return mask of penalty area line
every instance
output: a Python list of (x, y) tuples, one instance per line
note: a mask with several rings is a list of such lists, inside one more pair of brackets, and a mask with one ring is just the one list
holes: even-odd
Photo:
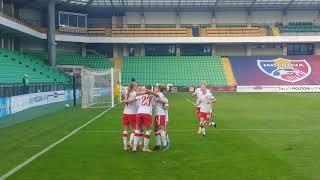
[(194, 105), (196, 104), (187, 98), (185, 97), (183, 98), (192, 104)]
[[(37, 153), (23, 162), (18, 165), (17, 166), (1, 176), (0, 175), (0, 180), (4, 180), (18, 171), (39, 157), (53, 148), (57, 145), (63, 142), (73, 135), (79, 131), (83, 128), (95, 121), (97, 119), (101, 117), (106, 113), (112, 109), (114, 108), (112, 107), (108, 109), (107, 109), (96, 116), (84, 124), (79, 127), (75, 129), (71, 132), (65, 136), (47, 147), (41, 151)], [(119, 102), (113, 107), (116, 107), (120, 102)]]

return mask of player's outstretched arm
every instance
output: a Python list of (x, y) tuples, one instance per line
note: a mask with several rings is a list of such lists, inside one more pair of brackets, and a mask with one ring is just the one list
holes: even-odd
[(123, 99), (123, 103), (130, 103), (135, 101), (138, 99), (135, 97), (130, 97), (128, 98), (124, 100)]
[(146, 89), (146, 92), (149, 94), (151, 94), (158, 98), (160, 96), (154, 92), (150, 90)]
[(148, 92), (144, 90), (137, 92), (136, 96), (140, 96), (146, 94)]

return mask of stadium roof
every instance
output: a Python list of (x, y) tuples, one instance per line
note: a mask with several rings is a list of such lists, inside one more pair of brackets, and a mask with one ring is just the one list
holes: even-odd
[(135, 8), (152, 9), (158, 8), (167, 9), (191, 9), (196, 8), (225, 9), (287, 9), (320, 9), (320, 0), (60, 0), (60, 2), (75, 5), (90, 7), (99, 7), (116, 8), (137, 9)]

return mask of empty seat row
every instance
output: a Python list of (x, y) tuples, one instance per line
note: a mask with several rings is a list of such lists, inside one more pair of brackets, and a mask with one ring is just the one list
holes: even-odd
[(305, 33), (314, 32), (320, 32), (320, 25), (316, 25), (311, 22), (291, 22), (285, 25), (284, 25), (281, 23), (277, 23), (276, 25), (282, 34), (283, 33), (291, 33), (295, 32), (298, 33), (302, 33), (307, 32)]
[(227, 85), (227, 83), (221, 58), (220, 57), (202, 56), (183, 56), (179, 57), (171, 56), (161, 56), (157, 57), (151, 56), (147, 56), (145, 57), (124, 57), (122, 63), (122, 83), (125, 85), (129, 83), (132, 78), (136, 78), (137, 82), (142, 85), (154, 85), (157, 83), (168, 83), (172, 84), (176, 86), (195, 86), (199, 85), (200, 80), (206, 80), (208, 85), (213, 85), (222, 86)]
[(230, 27), (224, 28), (219, 27), (215, 28), (207, 28), (201, 29), (201, 36), (214, 37), (237, 37), (256, 36), (265, 36), (267, 35), (267, 31), (265, 28), (251, 27)]
[[(114, 65), (113, 61), (112, 61), (108, 59), (104, 56), (100, 55), (95, 55), (83, 57), (79, 54), (73, 53), (57, 53), (57, 65), (75, 65), (84, 66), (92, 68), (112, 68)], [(41, 53), (35, 52), (37, 53), (28, 53), (32, 56), (39, 59), (44, 62), (47, 62), (48, 60), (48, 54), (46, 53)]]
[(50, 67), (46, 65), (41, 61), (37, 59), (30, 56), (9, 50), (5, 49), (0, 49), (0, 83), (22, 83), (22, 79), (25, 74), (28, 75), (29, 81), (31, 83), (63, 83), (67, 84), (70, 83), (70, 79), (61, 72), (54, 68)]

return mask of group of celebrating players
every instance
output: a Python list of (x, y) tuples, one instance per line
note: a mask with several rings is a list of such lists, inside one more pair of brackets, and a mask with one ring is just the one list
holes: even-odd
[[(145, 152), (152, 152), (149, 148), (149, 144), (152, 125), (152, 115), (154, 112), (154, 121), (155, 143), (154, 151), (165, 151), (169, 149), (170, 145), (169, 137), (166, 131), (168, 123), (168, 113), (169, 103), (168, 99), (163, 95), (166, 90), (166, 86), (163, 84), (156, 86), (153, 91), (143, 88), (139, 88), (135, 82), (131, 82), (128, 87), (125, 93), (125, 97), (123, 101), (125, 105), (122, 118), (123, 130), (122, 136), (123, 140), (124, 150), (130, 150), (135, 153), (137, 150)], [(199, 129), (198, 133), (204, 136), (206, 135), (205, 126), (212, 126), (216, 127), (216, 123), (210, 120), (212, 116), (212, 105), (216, 100), (208, 88), (207, 90), (205, 83), (201, 81), (201, 87), (196, 89), (192, 96), (198, 98), (195, 105), (199, 123)], [(131, 132), (129, 136), (129, 131)]]
[[(154, 91), (149, 90), (144, 88), (140, 89), (137, 88), (137, 84), (135, 82), (131, 82), (125, 94), (125, 98), (123, 102), (125, 103), (125, 107), (123, 113), (123, 128), (124, 130), (122, 136), (123, 137), (124, 151), (129, 149), (134, 152), (138, 150), (145, 152), (152, 152), (149, 148), (149, 142), (151, 133), (152, 123), (152, 116), (153, 110), (155, 116), (154, 123), (155, 139), (156, 145), (154, 150), (159, 150), (166, 151), (169, 147), (169, 139), (166, 130), (167, 125), (168, 121), (168, 110), (169, 104), (168, 100), (163, 93), (165, 92), (166, 86), (161, 84), (154, 88)], [(131, 131), (130, 138), (128, 133), (129, 129)]]

